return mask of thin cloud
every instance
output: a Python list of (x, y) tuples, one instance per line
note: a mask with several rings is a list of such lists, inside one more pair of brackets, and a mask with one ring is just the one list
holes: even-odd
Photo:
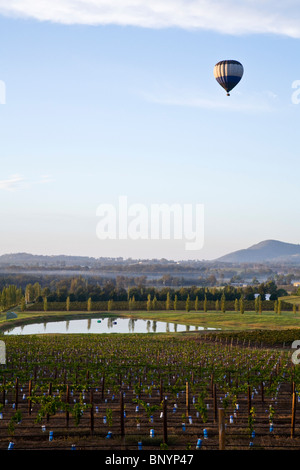
[(267, 33), (283, 35), (296, 38), (300, 38), (300, 8), (298, 0), (263, 0), (124, 0), (9, 0), (0, 0), (0, 14), (21, 17), (33, 18), (37, 20), (68, 24), (105, 25), (109, 24), (153, 28), (164, 28), (173, 27), (216, 31), (222, 33), (236, 35), (253, 33), (258, 34)]
[(12, 191), (18, 189), (22, 187), (24, 187), (25, 179), (23, 176), (19, 175), (12, 175), (10, 178), (3, 180), (0, 181), (0, 190)]
[(0, 190), (11, 191), (21, 190), (25, 189), (29, 189), (38, 184), (43, 184), (50, 183), (54, 181), (52, 177), (49, 175), (43, 175), (39, 176), (36, 180), (31, 181), (29, 180), (25, 177), (21, 175), (13, 175), (8, 178), (0, 181)]
[(168, 106), (190, 107), (211, 110), (223, 110), (245, 112), (269, 112), (275, 110), (277, 104), (276, 99), (276, 95), (270, 91), (260, 93), (256, 93), (246, 96), (239, 92), (235, 92), (239, 99), (235, 101), (235, 95), (228, 98), (223, 94), (220, 98), (212, 97), (204, 97), (197, 92), (191, 93), (191, 90), (168, 90), (160, 92), (141, 92), (140, 94), (141, 98), (151, 103)]
[(43, 175), (41, 175), (39, 180), (38, 181), (39, 184), (45, 184), (49, 183), (54, 182), (54, 180), (51, 175), (45, 174)]

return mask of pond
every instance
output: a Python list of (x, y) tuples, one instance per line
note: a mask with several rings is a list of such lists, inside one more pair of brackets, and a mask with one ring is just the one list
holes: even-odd
[(54, 334), (59, 333), (64, 334), (68, 333), (72, 334), (95, 333), (164, 333), (214, 329), (199, 326), (187, 325), (158, 321), (139, 319), (118, 318), (106, 317), (97, 318), (79, 319), (75, 320), (55, 321), (29, 324), (20, 326), (13, 327), (3, 333), (6, 335), (21, 335), (44, 334)]

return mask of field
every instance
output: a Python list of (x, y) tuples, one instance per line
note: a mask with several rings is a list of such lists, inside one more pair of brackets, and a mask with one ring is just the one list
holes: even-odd
[(264, 311), (260, 314), (253, 311), (246, 311), (242, 314), (239, 312), (231, 311), (221, 312), (213, 311), (205, 312), (201, 311), (197, 312), (193, 311), (188, 312), (184, 311), (165, 310), (159, 311), (138, 311), (138, 312), (114, 310), (110, 312), (104, 311), (94, 311), (90, 312), (84, 311), (71, 312), (61, 311), (35, 311), (21, 312), (16, 308), (18, 315), (18, 319), (6, 320), (5, 313), (0, 314), (0, 331), (11, 325), (19, 325), (37, 322), (66, 320), (97, 317), (102, 314), (106, 316), (113, 316), (133, 318), (137, 318), (176, 323), (182, 323), (188, 325), (202, 326), (208, 328), (222, 328), (222, 330), (234, 331), (264, 329), (273, 330), (273, 329), (300, 328), (300, 316), (299, 312), (283, 311), (280, 315), (268, 310)]
[(264, 449), (298, 449), (300, 444), (300, 427), (296, 414), (300, 384), (299, 366), (292, 363), (290, 348), (282, 348), (283, 341), (297, 337), (297, 330), (277, 331), (270, 335), (267, 331), (262, 330), (239, 337), (239, 333), (207, 334), (189, 333), (167, 334), (93, 335), (5, 336), (7, 364), (0, 366), (0, 449), (7, 449), (11, 441), (16, 449), (54, 450), (75, 448), (80, 450), (105, 449), (144, 450), (157, 449), (196, 450), (197, 442), (202, 450), (217, 450), (219, 446), (219, 413), (226, 426), (224, 440), (225, 449), (235, 450)]

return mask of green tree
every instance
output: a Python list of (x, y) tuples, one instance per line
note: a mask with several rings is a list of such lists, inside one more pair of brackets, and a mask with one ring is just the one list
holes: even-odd
[(259, 311), (259, 297), (258, 295), (255, 299), (255, 312), (258, 313)]
[(29, 303), (33, 301), (34, 299), (34, 289), (32, 285), (30, 283), (26, 285), (25, 292), (25, 297), (26, 303)]
[(198, 297), (199, 296), (196, 296), (195, 301), (195, 310), (197, 313), (199, 304)]
[(69, 311), (70, 309), (70, 297), (68, 296), (66, 300), (66, 310)]
[(41, 296), (42, 291), (41, 288), (40, 284), (37, 281), (33, 286), (32, 288), (33, 290), (34, 299), (36, 299)]
[(262, 312), (262, 299), (260, 295), (259, 298), (259, 302), (258, 300), (259, 310), (259, 314), (263, 313)]
[(47, 297), (44, 297), (43, 306), (45, 313), (48, 309), (48, 304)]
[(278, 303), (277, 311), (278, 315), (281, 315), (282, 307), (282, 302), (279, 298)]
[(186, 300), (186, 304), (185, 308), (188, 313), (190, 310), (190, 296), (188, 295)]
[(239, 302), (240, 312), (242, 314), (244, 314), (244, 302), (243, 297), (241, 297)]
[(207, 298), (206, 293), (204, 299), (203, 308), (204, 312), (207, 312)]
[(174, 304), (173, 307), (176, 312), (177, 309), (178, 297), (176, 293), (174, 300)]
[(108, 311), (111, 311), (113, 308), (113, 299), (109, 299), (111, 300), (108, 300)]
[(219, 300), (218, 298), (215, 302), (215, 309), (218, 313), (220, 307), (219, 306)]
[(20, 307), (22, 312), (24, 312), (26, 307), (25, 298), (26, 297), (22, 297), (21, 299), (21, 303)]
[(225, 295), (223, 292), (221, 299), (221, 310), (224, 314), (226, 312), (225, 301)]
[(235, 312), (238, 312), (239, 308), (239, 303), (237, 298), (235, 298), (234, 306)]
[(151, 294), (148, 294), (146, 308), (147, 306), (147, 311), (150, 311), (151, 309)]
[(91, 311), (92, 307), (92, 302), (91, 297), (89, 297), (87, 303), (87, 311)]
[(170, 294), (171, 293), (167, 292), (166, 306), (166, 310), (170, 310)]
[(157, 304), (157, 299), (155, 295), (152, 301), (152, 310), (156, 310)]

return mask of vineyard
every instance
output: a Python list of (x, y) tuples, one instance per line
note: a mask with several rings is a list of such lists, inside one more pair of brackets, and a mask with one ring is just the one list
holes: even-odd
[(116, 449), (136, 450), (140, 449), (217, 450), (221, 445), (226, 449), (298, 449), (300, 444), (300, 425), (295, 418), (300, 386), (299, 366), (292, 364), (290, 350), (252, 347), (245, 343), (237, 345), (238, 339), (226, 337), (220, 340), (203, 336), (162, 335), (113, 335), (64, 335), (16, 337), (5, 338), (7, 362), (0, 367), (0, 450), (9, 448), (46, 450), (53, 449)]

